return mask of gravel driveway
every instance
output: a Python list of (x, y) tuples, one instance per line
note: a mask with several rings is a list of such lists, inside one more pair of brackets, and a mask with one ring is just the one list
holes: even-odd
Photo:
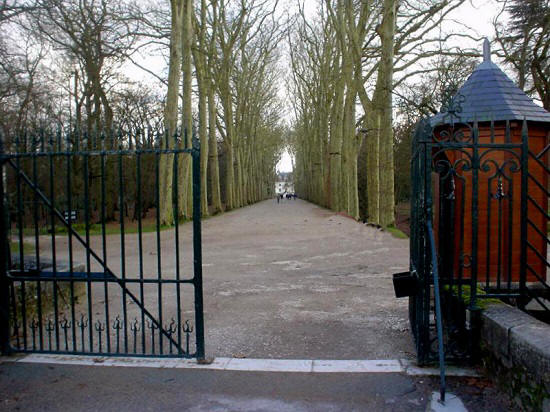
[[(203, 263), (206, 345), (208, 356), (310, 359), (380, 359), (413, 358), (414, 352), (408, 321), (407, 299), (394, 298), (391, 274), (408, 269), (408, 242), (312, 204), (298, 199), (281, 201), (269, 200), (203, 220)], [(161, 266), (165, 277), (175, 276), (175, 246), (173, 230), (161, 232)], [(157, 277), (157, 239), (155, 233), (144, 233), (143, 237), (144, 277)], [(181, 277), (190, 277), (192, 268), (191, 223), (180, 226)], [(127, 277), (138, 277), (139, 267), (137, 234), (127, 234), (125, 238), (125, 268)], [(167, 285), (160, 290), (163, 307), (163, 323), (168, 323), (177, 312), (175, 286)], [(109, 265), (117, 274), (121, 273), (120, 236), (112, 235), (107, 238), (107, 254)], [(104, 319), (105, 286), (100, 283), (92, 287), (92, 309), (95, 319)], [(108, 292), (111, 320), (120, 312), (123, 303), (118, 285), (110, 285)], [(187, 285), (182, 288), (181, 311), (185, 317), (193, 317), (192, 288)], [(152, 313), (157, 313), (159, 290), (153, 285), (144, 287), (146, 305)], [(66, 258), (67, 237), (57, 236), (56, 247), (59, 258)], [(140, 312), (135, 304), (127, 302), (129, 319), (140, 318)], [(90, 243), (101, 256), (101, 236), (93, 236)], [(75, 260), (85, 263), (85, 254), (82, 248), (75, 247)], [(50, 246), (46, 237), (41, 245), (41, 254), (48, 255)], [(77, 313), (88, 310), (85, 295), (80, 301)], [(131, 290), (139, 296), (139, 285), (132, 285)]]

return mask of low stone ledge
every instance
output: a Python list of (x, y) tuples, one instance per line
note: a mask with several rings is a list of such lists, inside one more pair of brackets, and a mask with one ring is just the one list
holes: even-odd
[(481, 336), (486, 345), (492, 349), (497, 356), (504, 358), (501, 360), (507, 364), (510, 360), (510, 333), (513, 328), (523, 325), (527, 325), (536, 320), (527, 314), (515, 308), (505, 304), (492, 304), (482, 311), (481, 320)]
[(520, 365), (526, 369), (539, 381), (550, 387), (550, 326), (545, 324), (538, 324), (530, 323), (514, 327), (510, 332), (510, 354), (514, 365)]
[(481, 313), (481, 335), (484, 352), (484, 359), (487, 370), (510, 394), (519, 406), (531, 410), (541, 410), (550, 404), (550, 326), (511, 306), (504, 304), (492, 304)]

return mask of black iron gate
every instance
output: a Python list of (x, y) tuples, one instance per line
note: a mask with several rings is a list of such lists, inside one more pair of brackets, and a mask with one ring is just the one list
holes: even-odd
[(413, 140), (413, 148), (411, 160), (411, 176), (412, 182), (411, 205), (410, 258), (410, 277), (413, 281), (409, 299), (409, 318), (416, 347), (418, 360), (421, 365), (433, 360), (438, 354), (442, 373), (442, 399), (444, 399), (444, 367), (443, 336), (439, 276), (436, 247), (432, 224), (433, 206), (431, 192), (431, 183), (432, 161), (430, 148), (428, 142), (432, 135), (432, 129), (428, 120), (422, 120), (417, 126)]
[[(0, 140), (0, 217), (0, 348), (3, 353), (24, 352), (113, 355), (192, 357), (205, 358), (204, 342), (200, 204), (200, 146), (194, 135), (190, 146), (186, 137), (152, 133), (92, 135), (42, 132)], [(182, 218), (193, 221), (193, 225), (180, 225)]]
[[(548, 165), (549, 135), (535, 123), (531, 125), (526, 121), (498, 120), (461, 122), (457, 111), (447, 113), (446, 124), (431, 124), (429, 118), (420, 122), (413, 138), (411, 165), (412, 192), (411, 197), (410, 284), (409, 302), (411, 326), (415, 339), (418, 362), (424, 364), (441, 357), (444, 345), (447, 359), (465, 360), (475, 355), (478, 342), (476, 319), (485, 302), (490, 299), (501, 299), (545, 320), (550, 320), (550, 285), (547, 275), (550, 264), (547, 256), (548, 224), (549, 169)], [(441, 297), (441, 311), (436, 307)]]

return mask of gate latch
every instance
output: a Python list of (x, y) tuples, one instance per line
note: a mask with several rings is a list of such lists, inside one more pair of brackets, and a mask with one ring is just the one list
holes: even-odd
[(393, 274), (393, 282), (396, 298), (407, 297), (416, 294), (418, 283), (418, 279), (415, 271), (407, 271)]

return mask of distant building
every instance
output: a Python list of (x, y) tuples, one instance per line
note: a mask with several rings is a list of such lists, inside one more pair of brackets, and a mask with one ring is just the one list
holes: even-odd
[(275, 194), (295, 193), (292, 173), (288, 172), (281, 172), (277, 174), (277, 180), (275, 183)]

